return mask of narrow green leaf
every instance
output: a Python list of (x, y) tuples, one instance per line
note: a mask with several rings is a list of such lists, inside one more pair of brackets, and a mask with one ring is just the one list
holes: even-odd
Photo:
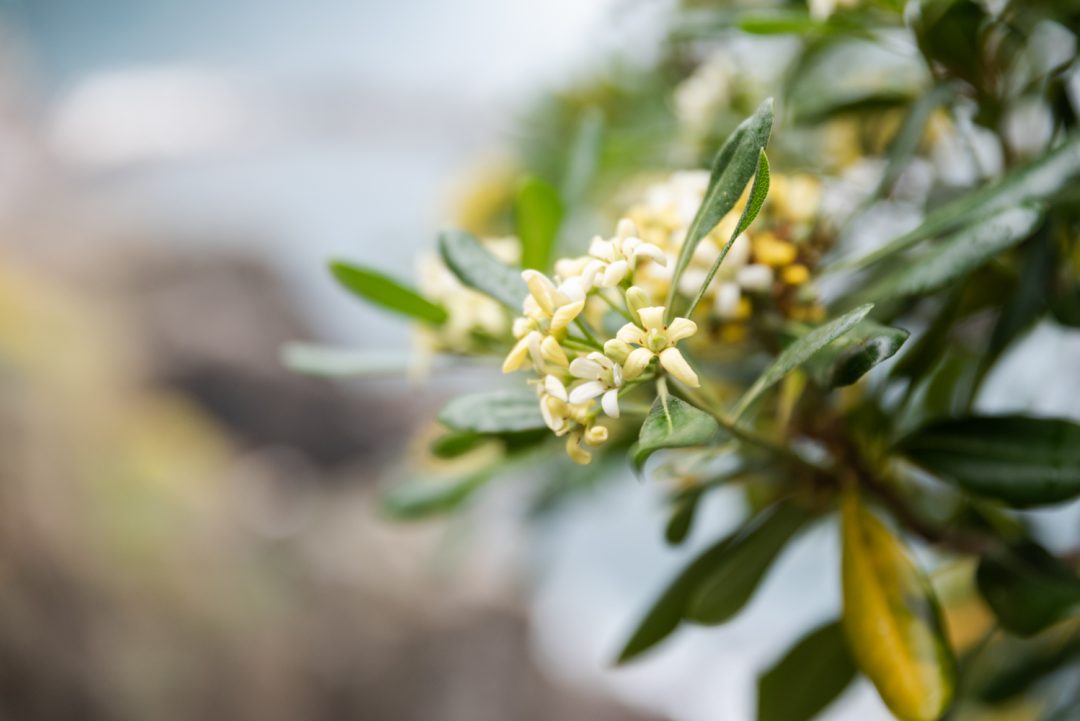
[(930, 118), (939, 107), (947, 102), (957, 93), (957, 89), (953, 84), (945, 83), (936, 86), (929, 92), (919, 97), (911, 106), (895, 136), (890, 143), (886, 155), (886, 166), (875, 196), (879, 197), (890, 190), (913, 157), (924, 134)]
[(861, 322), (872, 308), (872, 304), (865, 304), (809, 332), (789, 345), (753, 384), (738, 402), (733, 412), (733, 416), (736, 420), (767, 390), (782, 379), (785, 375), (808, 360), (817, 353)]
[(622, 664), (632, 660), (653, 647), (675, 631), (681, 622), (688, 596), (699, 581), (717, 561), (723, 557), (735, 535), (733, 534), (715, 543), (700, 554), (670, 583), (643, 618), (621, 651), (616, 662)]
[(700, 502), (703, 496), (701, 491), (688, 492), (677, 500), (672, 509), (668, 522), (665, 527), (665, 541), (671, 545), (678, 545), (684, 542), (692, 528)]
[(384, 308), (436, 325), (444, 323), (448, 316), (445, 309), (378, 271), (341, 261), (334, 261), (330, 263), (331, 273), (340, 284), (356, 295)]
[(856, 295), (859, 300), (878, 302), (898, 298), (921, 295), (937, 290), (966, 275), (999, 253), (1028, 238), (1034, 231), (1041, 220), (1041, 213), (1030, 205), (1006, 209), (977, 221), (917, 256), (898, 265), (896, 270), (887, 274)]
[(758, 679), (757, 721), (809, 721), (825, 708), (846, 689), (855, 678), (856, 668), (847, 646), (842, 623), (838, 620), (816, 628), (797, 642), (780, 660)]
[(700, 303), (719, 268), (738, 236), (744, 232), (758, 215), (765, 201), (770, 186), (770, 175), (769, 164), (765, 151), (761, 149), (748, 201), (734, 231), (729, 238), (711, 267), (697, 294), (688, 307), (690, 313)]
[(749, 13), (738, 16), (737, 23), (738, 29), (749, 34), (764, 35), (796, 34), (804, 35), (827, 29), (828, 25), (810, 16), (808, 12), (801, 10), (793, 11), (778, 11), (767, 13)]
[(410, 364), (410, 358), (406, 353), (392, 352), (378, 352), (330, 347), (316, 344), (293, 342), (281, 347), (281, 363), (291, 371), (308, 375), (335, 378), (360, 377), (400, 376), (406, 373)]
[(944, 635), (938, 604), (928, 581), (893, 534), (862, 506), (854, 493), (844, 498), (842, 518), (842, 584), (844, 608), (843, 622), (850, 649), (858, 667), (874, 684), (886, 705), (902, 721), (937, 721), (949, 706), (955, 690), (955, 662)]
[(1011, 171), (993, 183), (981, 187), (939, 207), (928, 215), (920, 226), (853, 262), (835, 264), (832, 269), (865, 267), (923, 241), (1002, 210), (1023, 204), (1046, 199), (1060, 189), (1080, 171), (1080, 133), (1073, 133), (1062, 145), (1029, 164)]
[(1003, 628), (1018, 635), (1029, 636), (1041, 631), (1065, 617), (1080, 607), (1080, 579), (1075, 572), (1036, 543), (1027, 542), (985, 557), (980, 561), (976, 575), (977, 587), (995, 614)]
[(727, 139), (714, 159), (709, 182), (704, 199), (691, 224), (674, 268), (670, 289), (666, 302), (669, 320), (674, 314), (674, 300), (679, 280), (701, 240), (732, 210), (746, 186), (757, 170), (761, 152), (768, 142), (773, 120), (773, 102), (770, 97), (760, 105), (752, 116), (743, 121)]
[(758, 515), (739, 531), (727, 548), (727, 552), (711, 566), (691, 593), (686, 607), (685, 616), (688, 620), (708, 625), (722, 624), (734, 617), (750, 600), (772, 563), (790, 540), (812, 517), (810, 513), (793, 503), (785, 502), (776, 505)]
[(1058, 503), (1080, 496), (1080, 426), (1068, 420), (1019, 416), (997, 416), (993, 417), (966, 417), (938, 422), (915, 432), (899, 444), (900, 449), (911, 459), (936, 475), (975, 494), (999, 500), (1016, 507), (1027, 507)]
[(515, 218), (517, 232), (522, 244), (522, 267), (546, 271), (551, 261), (551, 256), (555, 241), (563, 216), (563, 206), (556, 189), (544, 180), (534, 176), (528, 176), (519, 184), (515, 198)]
[(430, 479), (416, 480), (395, 484), (384, 491), (380, 499), (380, 510), (388, 516), (397, 520), (420, 520), (455, 510), (471, 497), (474, 492), (491, 478), (491, 472), (487, 470), (462, 478), (434, 480)]
[(709, 445), (721, 434), (721, 428), (714, 417), (673, 396), (659, 397), (655, 400), (640, 430), (638, 441), (631, 450), (632, 463), (639, 472), (650, 455), (661, 449), (690, 447)]
[(538, 399), (534, 393), (525, 390), (517, 391), (502, 390), (459, 397), (448, 403), (438, 415), (438, 420), (452, 430), (485, 434), (513, 432), (537, 429), (546, 427), (540, 412)]
[(604, 116), (600, 107), (592, 106), (583, 112), (572, 142), (564, 176), (561, 183), (562, 196), (571, 207), (581, 203), (585, 196), (599, 165), (604, 136)]
[(853, 384), (875, 366), (893, 356), (900, 348), (910, 335), (907, 331), (879, 324), (865, 318), (849, 332), (829, 345), (821, 352), (808, 361), (808, 369), (820, 385), (827, 387), (839, 387)]
[(464, 285), (486, 294), (505, 305), (514, 312), (520, 312), (524, 299), (528, 292), (518, 270), (502, 263), (471, 234), (463, 230), (447, 230), (440, 234), (439, 245), (442, 258), (448, 267)]

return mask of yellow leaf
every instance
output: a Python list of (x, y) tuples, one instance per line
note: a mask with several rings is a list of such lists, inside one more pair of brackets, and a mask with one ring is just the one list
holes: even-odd
[(845, 629), (854, 658), (861, 671), (873, 682), (886, 705), (901, 721), (934, 721), (942, 715), (952, 700), (955, 684), (955, 661), (945, 639), (938, 605), (929, 583), (907, 553), (899, 539), (861, 505), (854, 493), (844, 498), (842, 524), (843, 548), (842, 567)]

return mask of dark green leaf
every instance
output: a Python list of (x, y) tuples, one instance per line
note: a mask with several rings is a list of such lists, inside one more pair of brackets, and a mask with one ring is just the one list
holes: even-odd
[(654, 603), (623, 648), (617, 659), (617, 664), (625, 663), (645, 652), (674, 632), (682, 620), (688, 596), (700, 580), (727, 551), (728, 546), (737, 534), (733, 534), (717, 542), (703, 552), (681, 572)]
[(876, 281), (856, 296), (860, 300), (880, 302), (886, 300), (920, 295), (937, 290), (964, 276), (1002, 251), (1029, 237), (1041, 220), (1041, 213), (1028, 205), (1004, 210), (974, 223), (913, 258), (905, 261), (895, 270)]
[(384, 492), (380, 500), (381, 510), (389, 516), (398, 520), (417, 520), (452, 511), (458, 508), (481, 486), (491, 477), (490, 471), (486, 470), (463, 478), (433, 480), (429, 479), (410, 481), (393, 485)]
[(977, 570), (976, 581), (980, 592), (996, 615), (1003, 628), (1019, 635), (1028, 636), (1039, 632), (1065, 617), (1080, 606), (1080, 577), (1039, 545), (1028, 542), (982, 558)]
[(844, 691), (856, 675), (856, 669), (847, 646), (841, 621), (833, 621), (814, 630), (804, 637), (758, 680), (758, 721), (809, 721)]
[(669, 319), (674, 313), (674, 299), (679, 280), (700, 242), (732, 209), (742, 194), (744, 189), (757, 170), (761, 152), (768, 142), (773, 120), (773, 102), (771, 98), (763, 102), (752, 116), (743, 121), (728, 138), (717, 154), (713, 162), (709, 183), (703, 201), (692, 222), (674, 268), (671, 286), (666, 303)]
[(330, 263), (330, 271), (340, 284), (356, 295), (384, 308), (436, 325), (444, 323), (448, 316), (445, 309), (378, 271), (340, 261), (334, 261)]
[(733, 618), (750, 600), (771, 564), (791, 539), (813, 517), (807, 511), (791, 503), (781, 503), (761, 513), (739, 531), (722, 557), (718, 558), (703, 576), (690, 595), (685, 613), (686, 619), (708, 625), (719, 625)]
[(631, 450), (632, 460), (636, 468), (640, 470), (648, 458), (656, 451), (667, 448), (678, 448), (709, 445), (721, 434), (720, 424), (712, 416), (673, 396), (666, 398), (658, 397), (654, 402), (641, 428), (638, 442)]
[(665, 540), (672, 545), (679, 545), (686, 539), (692, 527), (703, 494), (699, 489), (685, 494), (675, 501), (672, 511), (665, 529)]
[(486, 434), (514, 432), (544, 428), (545, 424), (540, 412), (538, 399), (534, 393), (525, 390), (517, 391), (503, 390), (464, 396), (454, 399), (443, 408), (438, 417), (439, 421), (453, 430)]
[(448, 267), (464, 285), (486, 294), (503, 304), (515, 312), (519, 312), (528, 290), (517, 269), (505, 265), (492, 254), (471, 234), (462, 230), (447, 230), (440, 234), (439, 243), (441, 256)]
[(872, 304), (866, 304), (846, 313), (842, 316), (812, 330), (789, 345), (743, 395), (733, 411), (733, 417), (737, 419), (768, 389), (778, 382), (788, 373), (805, 362), (832, 342), (850, 330), (864, 318), (872, 308)]
[(1054, 299), (1051, 309), (1055, 319), (1061, 324), (1075, 328), (1080, 328), (1080, 283), (1068, 288)]
[(994, 704), (1009, 700), (1023, 693), (1042, 679), (1060, 669), (1080, 656), (1080, 619), (1064, 622), (1030, 638), (1021, 638), (1005, 635), (998, 635), (966, 665), (965, 672), (965, 685), (970, 694), (985, 702)]
[(515, 214), (517, 232), (522, 244), (522, 267), (547, 271), (555, 241), (563, 215), (563, 206), (556, 189), (545, 181), (537, 177), (529, 176), (520, 183), (515, 199)]
[(735, 241), (750, 225), (760, 212), (767, 196), (770, 184), (770, 172), (768, 159), (763, 148), (759, 154), (758, 162), (750, 192), (746, 205), (734, 230), (709, 270), (698, 292), (688, 307), (690, 309), (696, 308), (703, 298), (708, 288)]
[(873, 321), (864, 319), (849, 332), (832, 343), (808, 362), (809, 369), (819, 383), (827, 387), (839, 387), (853, 384), (875, 366), (893, 356), (910, 335), (907, 331), (879, 324)]
[(999, 500), (1016, 507), (1028, 507), (1062, 502), (1080, 495), (1080, 426), (1068, 420), (1017, 416), (969, 417), (943, 421), (919, 430), (901, 442), (900, 447), (912, 460), (939, 476), (975, 494)]
[(1002, 210), (1050, 197), (1080, 171), (1080, 132), (1070, 136), (1062, 145), (1029, 164), (1011, 171), (993, 183), (979, 188), (939, 207), (928, 215), (920, 226), (854, 262), (834, 265), (834, 269), (867, 266), (918, 243)]

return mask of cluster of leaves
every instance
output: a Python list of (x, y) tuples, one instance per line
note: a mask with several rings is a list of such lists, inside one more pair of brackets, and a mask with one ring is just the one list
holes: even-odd
[[(838, 521), (841, 530), (843, 607), (837, 617), (802, 638), (760, 678), (758, 717), (764, 721), (803, 721), (820, 712), (860, 674), (870, 679), (893, 714), (905, 721), (934, 721), (949, 712), (1010, 702), (1021, 696), (1051, 699), (1069, 691), (1080, 653), (1080, 552), (1054, 554), (1039, 543), (1025, 511), (1080, 499), (1080, 425), (1063, 418), (978, 413), (979, 390), (1005, 353), (1038, 321), (1080, 328), (1080, 199), (1071, 188), (1080, 173), (1080, 134), (1065, 88), (1080, 66), (1075, 56), (1047, 67), (1033, 60), (1040, 32), (1050, 24), (1074, 33), (1080, 28), (1080, 10), (1069, 3), (1011, 2), (995, 13), (973, 0), (924, 0), (905, 18), (893, 2), (869, 2), (819, 20), (797, 4), (745, 11), (699, 3), (676, 18), (660, 78), (677, 66), (689, 47), (739, 34), (791, 36), (798, 44), (780, 99), (790, 136), (839, 118), (872, 124), (890, 112), (899, 119), (881, 150), (882, 176), (857, 213), (889, 200), (906, 168), (925, 149), (928, 124), (937, 113), (957, 120), (968, 107), (975, 126), (1001, 140), (1004, 170), (993, 180), (936, 193), (919, 226), (867, 252), (839, 251), (825, 270), (843, 288), (830, 304), (830, 318), (814, 328), (794, 323), (778, 328), (768, 364), (749, 353), (734, 376), (754, 371), (738, 398), (722, 404), (713, 394), (663, 385), (636, 433), (608, 444), (608, 455), (627, 453), (639, 472), (656, 451), (708, 458), (721, 451), (736, 460), (710, 478), (684, 479), (672, 495), (667, 540), (676, 545), (689, 535), (700, 500), (717, 487), (742, 482), (753, 511), (740, 527), (696, 556), (659, 596), (617, 656), (625, 664), (653, 648), (685, 623), (719, 626), (740, 613), (787, 544), (812, 524)], [(613, 150), (608, 144), (637, 126), (618, 111), (637, 102), (605, 92), (610, 105), (592, 104), (582, 92), (559, 114), (559, 133), (574, 129), (575, 143), (543, 145), (544, 163), (512, 195), (524, 266), (547, 270), (582, 197)], [(494, 476), (552, 449), (533, 392), (519, 388), (455, 399), (438, 417), (447, 430), (431, 448), (438, 457), (455, 458), (491, 442), (501, 449), (495, 460), (449, 483), (400, 485), (387, 497), (390, 509), (407, 518), (455, 508)], [(752, 221), (768, 193), (767, 145), (774, 118), (769, 102), (731, 132), (713, 160), (710, 184), (675, 269), (676, 279), (698, 243), (750, 188), (740, 231)], [(994, 617), (975, 643), (957, 644), (947, 631), (948, 604), (910, 554), (905, 538), (918, 538), (943, 556), (971, 563), (973, 588)], [(442, 259), (462, 284), (491, 296), (516, 314), (526, 293), (518, 271), (497, 260), (473, 235), (455, 229), (438, 240)], [(430, 325), (445, 323), (448, 310), (371, 269), (335, 262), (333, 272), (345, 286), (366, 299)], [(1052, 121), (1047, 147), (1026, 157), (1006, 137), (1009, 112), (1031, 101), (1041, 103)], [(900, 61), (882, 48), (900, 35), (912, 39), (919, 52)], [(573, 476), (560, 466), (552, 490), (591, 480), (607, 465)], [(649, 164), (664, 156), (661, 138), (644, 143)], [(671, 291), (669, 315), (696, 303)], [(1057, 710), (1048, 702), (1037, 707), (1049, 717)]]

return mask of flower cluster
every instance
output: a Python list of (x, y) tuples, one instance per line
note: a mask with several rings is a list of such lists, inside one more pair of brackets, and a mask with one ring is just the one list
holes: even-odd
[[(699, 386), (698, 377), (676, 345), (696, 333), (696, 323), (682, 317), (665, 324), (665, 308), (655, 304), (648, 292), (634, 284), (638, 272), (646, 265), (664, 266), (668, 261), (663, 249), (642, 239), (632, 221), (622, 219), (613, 238), (594, 238), (586, 255), (558, 260), (554, 280), (533, 269), (521, 273), (530, 292), (523, 303), (522, 316), (513, 322), (514, 345), (503, 363), (504, 373), (526, 368), (533, 370), (542, 415), (547, 426), (558, 436), (567, 436), (567, 454), (577, 463), (589, 463), (592, 454), (584, 447), (602, 444), (609, 438), (609, 428), (599, 422), (600, 417), (619, 418), (619, 394), (651, 376), (654, 358), (662, 371), (691, 387)], [(600, 340), (598, 316), (613, 312), (624, 316), (627, 321), (612, 338)]]
[[(773, 174), (768, 203), (755, 225), (735, 240), (704, 297), (702, 306), (693, 310), (692, 315), (706, 320), (719, 331), (719, 340), (736, 343), (746, 335), (745, 323), (759, 307), (774, 306), (785, 316), (800, 320), (815, 320), (822, 310), (808, 284), (818, 252), (812, 241), (821, 199), (820, 183), (807, 176)], [(666, 297), (672, 280), (670, 269), (681, 249), (696, 212), (705, 195), (709, 179), (706, 171), (675, 172), (666, 180), (647, 187), (642, 201), (627, 212), (645, 242), (660, 249), (669, 261), (643, 267), (637, 282), (656, 297)], [(736, 227), (742, 208), (742, 201), (699, 244), (679, 282), (678, 293), (691, 297), (696, 293)]]

